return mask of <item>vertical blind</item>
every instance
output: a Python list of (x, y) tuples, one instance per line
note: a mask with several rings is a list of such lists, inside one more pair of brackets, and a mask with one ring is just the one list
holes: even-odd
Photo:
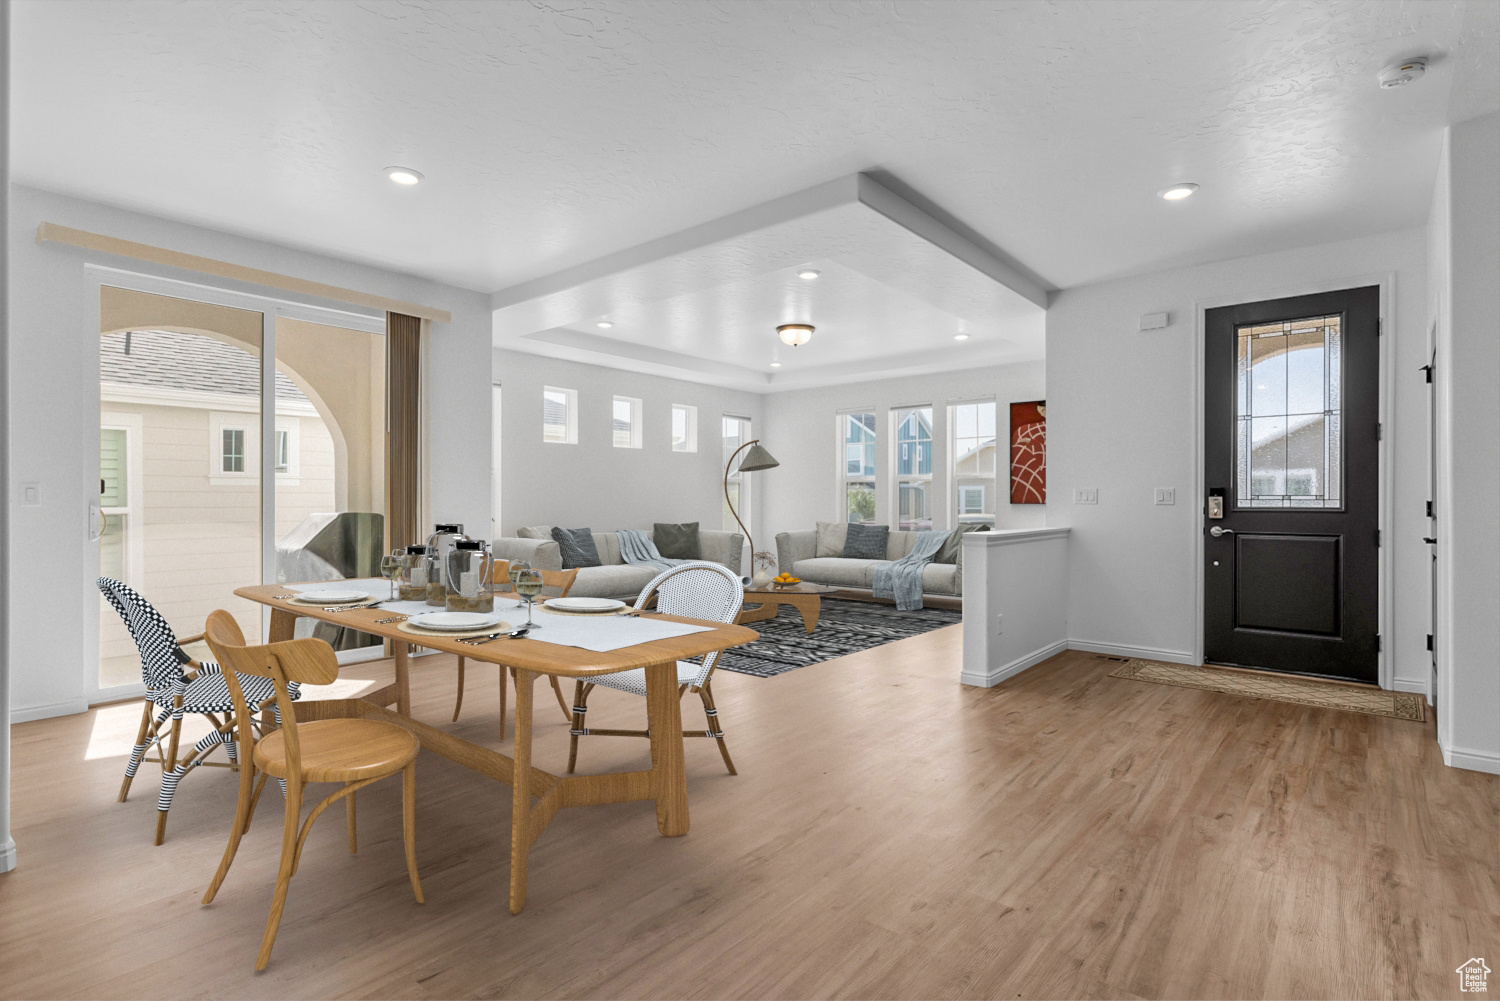
[(418, 511), (420, 475), (419, 454), (420, 318), (388, 311), (387, 316), (387, 398), (386, 403), (387, 425), (387, 548), (404, 546), (419, 541)]

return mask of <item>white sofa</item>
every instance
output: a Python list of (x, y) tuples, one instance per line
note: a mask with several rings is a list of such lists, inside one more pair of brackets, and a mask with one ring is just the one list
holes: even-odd
[[(885, 561), (847, 558), (833, 554), (842, 551), (842, 526), (831, 523), (814, 530), (780, 533), (776, 537), (779, 570), (788, 571), (805, 581), (859, 591), (872, 590), (874, 567)], [(931, 562), (922, 569), (923, 594), (959, 598), (962, 594), (962, 546), (957, 546), (958, 554), (954, 563)], [(914, 532), (890, 531), (887, 538), (886, 561), (899, 559), (909, 553), (916, 536)], [(823, 535), (823, 555), (819, 555), (819, 534)]]
[[(648, 567), (626, 564), (621, 556), (618, 535), (614, 532), (592, 532), (602, 566), (581, 568), (569, 596), (613, 598), (623, 600), (635, 599), (659, 571)], [(550, 529), (521, 529), (517, 537), (504, 537), (493, 540), (493, 553), (498, 559), (527, 561), (536, 570), (562, 570), (560, 546), (550, 536)], [(738, 575), (742, 573), (743, 537), (740, 533), (699, 530), (700, 559), (722, 564)]]

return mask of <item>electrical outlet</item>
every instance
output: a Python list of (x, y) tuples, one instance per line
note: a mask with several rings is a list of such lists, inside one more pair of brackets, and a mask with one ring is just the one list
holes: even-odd
[(1098, 501), (1098, 492), (1097, 488), (1090, 488), (1088, 489), (1075, 489), (1074, 494), (1074, 501), (1075, 505), (1097, 505)]
[(1175, 504), (1175, 488), (1155, 488), (1155, 505), (1169, 506)]
[(20, 501), (21, 506), (39, 506), (41, 502), (41, 486), (39, 482), (24, 482), (19, 485)]

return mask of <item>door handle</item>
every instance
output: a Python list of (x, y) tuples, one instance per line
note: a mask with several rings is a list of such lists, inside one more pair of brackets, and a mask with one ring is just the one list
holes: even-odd
[(1209, 529), (1211, 535), (1216, 538), (1220, 537), (1227, 534), (1234, 534), (1234, 530), (1215, 525)]
[(1423, 537), (1422, 541), (1426, 544), (1433, 545), (1437, 544), (1437, 539), (1433, 537)]

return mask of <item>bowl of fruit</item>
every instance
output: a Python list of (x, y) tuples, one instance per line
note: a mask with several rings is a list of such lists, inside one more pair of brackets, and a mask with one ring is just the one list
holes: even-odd
[(785, 571), (773, 578), (772, 582), (775, 587), (780, 588), (785, 588), (797, 585), (801, 582), (800, 578), (795, 577)]

